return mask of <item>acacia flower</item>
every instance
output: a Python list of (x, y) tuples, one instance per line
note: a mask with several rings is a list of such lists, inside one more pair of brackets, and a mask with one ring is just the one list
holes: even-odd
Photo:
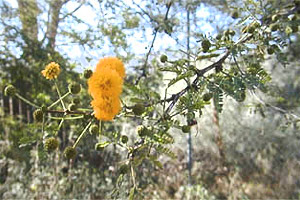
[(124, 65), (121, 60), (115, 57), (109, 57), (101, 59), (100, 59), (96, 67), (96, 70), (94, 71), (98, 72), (102, 70), (104, 68), (109, 68), (117, 71), (117, 72), (122, 79), (124, 78), (125, 74), (125, 70)]
[(109, 96), (110, 97), (97, 98), (92, 101), (91, 104), (93, 108), (95, 113), (94, 112), (95, 117), (99, 120), (107, 121), (111, 121), (114, 117), (114, 116), (118, 114), (121, 108), (120, 100), (119, 97)]
[(56, 62), (52, 62), (50, 63), (46, 66), (44, 70), (41, 71), (42, 75), (47, 79), (52, 80), (52, 79), (56, 79), (60, 73), (60, 68), (59, 64), (55, 63)]
[(103, 97), (104, 96), (114, 96), (118, 99), (122, 91), (122, 87), (123, 81), (122, 79), (116, 71), (110, 68), (104, 68), (100, 71), (95, 71), (89, 79), (88, 82), (88, 86), (89, 86), (88, 90), (91, 95), (94, 99)]

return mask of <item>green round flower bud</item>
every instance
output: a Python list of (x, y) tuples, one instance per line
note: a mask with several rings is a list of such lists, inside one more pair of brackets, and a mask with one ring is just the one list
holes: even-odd
[(185, 133), (189, 133), (190, 131), (190, 126), (186, 125), (185, 125), (181, 127), (182, 132)]
[(89, 69), (85, 69), (87, 70), (84, 70), (83, 74), (84, 78), (88, 79), (92, 76), (93, 72), (93, 71)]
[(231, 15), (231, 16), (233, 19), (237, 19), (239, 17), (239, 13), (236, 11), (234, 11)]
[(78, 105), (80, 102), (80, 98), (79, 97), (75, 97), (72, 99), (72, 103)]
[(47, 112), (48, 109), (47, 106), (46, 107), (45, 105), (41, 106), (40, 110), (41, 109), (43, 113)]
[(59, 143), (57, 139), (53, 137), (49, 138), (47, 138), (44, 144), (44, 149), (49, 152), (53, 151), (57, 149), (59, 145)]
[(64, 151), (64, 155), (67, 159), (71, 159), (75, 158), (76, 154), (77, 154), (76, 149), (71, 146), (67, 146), (69, 147), (66, 147)]
[(148, 130), (145, 126), (141, 125), (142, 126), (138, 126), (137, 131), (137, 132), (140, 137), (144, 137), (144, 136), (148, 135)]
[(163, 54), (162, 56), (161, 54), (160, 60), (163, 64), (164, 63), (168, 61), (168, 57), (167, 56)]
[(136, 115), (140, 115), (144, 113), (145, 109), (144, 105), (139, 103), (137, 104), (135, 104), (132, 108), (133, 113)]
[(33, 112), (33, 116), (34, 120), (38, 122), (42, 122), (43, 120), (43, 111), (40, 109), (38, 109)]
[(89, 129), (90, 134), (95, 134), (99, 133), (99, 129), (98, 125), (94, 124), (90, 126)]
[(16, 93), (16, 89), (13, 85), (9, 85), (5, 87), (4, 91), (4, 95), (7, 96), (14, 96)]
[(220, 40), (222, 38), (222, 34), (218, 34), (216, 37), (217, 40)]
[(75, 111), (77, 109), (77, 105), (73, 103), (72, 103), (68, 105), (68, 110), (71, 111)]
[(211, 93), (205, 93), (203, 96), (203, 100), (206, 101), (208, 101), (212, 98), (213, 94)]
[(255, 30), (255, 26), (249, 26), (247, 29), (248, 34), (249, 33), (253, 33)]
[(78, 83), (71, 83), (71, 85), (70, 83), (68, 87), (70, 92), (70, 93), (74, 94), (78, 94), (81, 90), (81, 85)]
[(128, 165), (124, 164), (120, 166), (119, 170), (120, 174), (126, 174), (127, 173), (129, 169)]
[(128, 142), (128, 137), (126, 135), (122, 135), (121, 138), (121, 142), (125, 144)]
[(275, 51), (274, 48), (270, 47), (268, 48), (267, 49), (267, 53), (270, 55), (272, 55), (274, 52)]
[(279, 24), (275, 23), (274, 23), (270, 25), (270, 28), (272, 32), (277, 31), (279, 28)]
[(211, 46), (211, 44), (209, 40), (206, 39), (202, 41), (201, 45), (204, 53), (208, 52), (208, 51)]

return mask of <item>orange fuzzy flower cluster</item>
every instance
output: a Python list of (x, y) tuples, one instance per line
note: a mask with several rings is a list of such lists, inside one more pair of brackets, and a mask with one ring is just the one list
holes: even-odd
[(104, 58), (99, 61), (94, 72), (88, 81), (88, 86), (89, 86), (88, 90), (93, 98), (91, 104), (94, 110), (94, 114), (97, 119), (105, 121), (111, 121), (114, 117), (114, 116), (118, 114), (121, 108), (120, 100), (120, 96), (122, 91), (123, 81), (124, 76), (125, 78), (125, 69), (122, 61), (117, 58), (113, 57), (107, 57), (109, 58)]

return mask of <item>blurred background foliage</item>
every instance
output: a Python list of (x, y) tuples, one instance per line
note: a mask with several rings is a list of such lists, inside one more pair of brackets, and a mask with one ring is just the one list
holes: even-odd
[[(45, 0), (0, 0), (0, 75), (1, 79), (0, 142), (0, 196), (4, 199), (67, 199), (71, 198), (88, 199), (132, 198), (137, 199), (296, 199), (300, 199), (299, 102), (299, 22), (300, 2), (296, 0), (213, 0), (149, 0), (131, 1)], [(123, 109), (114, 122), (106, 123), (102, 134), (111, 145), (96, 150), (97, 136), (88, 133), (78, 146), (76, 159), (69, 161), (63, 158), (62, 153), (66, 146), (74, 143), (79, 133), (86, 125), (86, 119), (65, 121), (61, 128), (58, 121), (48, 119), (44, 128), (46, 135), (42, 135), (42, 126), (32, 120), (33, 108), (21, 101), (4, 95), (4, 86), (13, 84), (21, 95), (38, 105), (49, 105), (58, 98), (50, 81), (44, 79), (40, 72), (50, 62), (54, 61), (60, 64), (62, 71), (58, 82), (63, 94), (67, 91), (68, 84), (74, 81), (82, 84), (83, 91), (75, 97), (80, 99), (80, 107), (90, 107), (91, 98), (87, 92), (87, 85), (81, 72), (94, 66), (98, 59), (107, 55), (119, 56), (124, 61), (127, 73), (122, 97)], [(193, 165), (189, 182), (187, 155), (187, 134), (181, 130), (184, 125), (189, 125), (191, 118), (195, 124), (191, 126), (193, 149)], [(45, 136), (57, 134), (60, 142), (58, 150), (51, 153), (45, 152), (43, 142)], [(128, 145), (137, 149), (135, 153), (119, 148), (121, 135), (128, 135)], [(133, 187), (132, 178), (127, 164), (131, 158), (134, 162), (137, 187)], [(140, 124), (150, 128), (151, 136), (138, 135), (136, 129)], [(184, 89), (197, 76), (197, 84), (174, 100), (176, 94)], [(140, 102), (145, 108), (141, 115), (134, 114), (131, 108)], [(203, 69), (213, 63), (217, 63), (209, 74), (201, 74)], [(144, 153), (155, 144), (154, 153), (149, 157)], [(174, 110), (160, 100), (167, 100), (175, 105)], [(220, 61), (215, 58), (226, 54), (229, 59)], [(205, 100), (204, 93), (212, 93), (211, 100)], [(159, 58), (161, 54), (168, 55), (168, 62)], [(186, 46), (186, 39), (190, 37), (190, 52)], [(71, 103), (75, 95), (66, 98), (66, 103)], [(188, 9), (190, 13), (190, 26), (186, 21)], [(150, 140), (151, 147), (145, 145), (144, 140)], [(191, 63), (185, 54), (190, 54)], [(204, 41), (209, 41), (209, 45), (204, 45)], [(191, 31), (187, 33), (188, 25)]]

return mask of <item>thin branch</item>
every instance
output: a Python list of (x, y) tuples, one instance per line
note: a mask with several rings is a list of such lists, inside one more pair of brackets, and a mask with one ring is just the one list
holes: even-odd
[(76, 11), (77, 11), (84, 5), (85, 1), (81, 1), (83, 2), (72, 11), (64, 15), (64, 16), (58, 19), (61, 21), (68, 17), (69, 16), (73, 15)]

